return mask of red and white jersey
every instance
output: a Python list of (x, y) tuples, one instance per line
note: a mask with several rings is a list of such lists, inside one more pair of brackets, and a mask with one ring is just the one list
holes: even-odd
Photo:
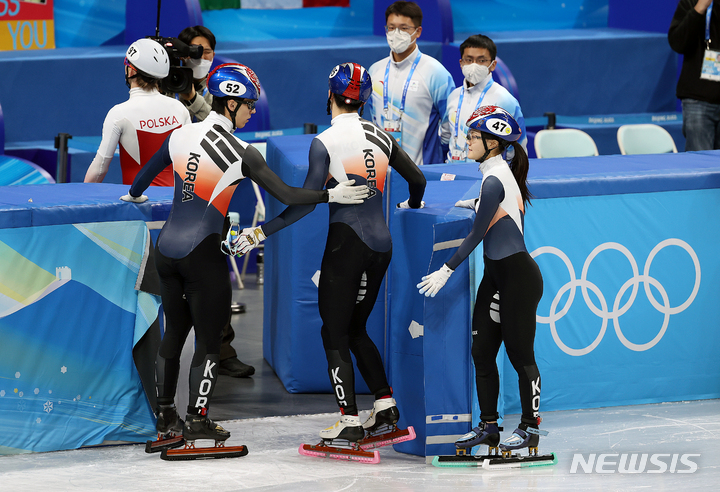
[[(164, 96), (156, 90), (148, 91), (138, 88), (130, 89), (129, 100), (115, 106), (108, 112), (103, 125), (102, 140), (96, 156), (88, 171), (88, 175), (104, 177), (107, 172), (107, 167), (118, 145), (120, 146), (120, 160), (124, 184), (131, 184), (139, 171), (157, 151), (172, 131), (191, 122), (190, 114), (183, 104), (176, 99)], [(153, 180), (152, 185), (161, 186), (173, 186), (174, 182), (172, 168), (167, 167)]]

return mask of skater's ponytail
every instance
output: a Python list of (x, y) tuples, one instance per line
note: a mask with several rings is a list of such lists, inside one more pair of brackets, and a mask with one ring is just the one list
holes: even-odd
[(516, 181), (520, 190), (524, 205), (529, 205), (533, 196), (530, 192), (527, 185), (527, 177), (529, 169), (529, 162), (528, 157), (523, 147), (516, 141), (510, 143), (514, 151), (514, 155), (509, 164)]

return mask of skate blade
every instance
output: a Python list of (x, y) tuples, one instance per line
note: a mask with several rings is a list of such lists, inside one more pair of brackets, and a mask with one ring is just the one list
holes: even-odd
[(366, 451), (377, 448), (398, 443), (412, 440), (416, 438), (416, 435), (413, 427), (409, 426), (406, 430), (399, 429), (392, 432), (374, 436), (367, 437), (359, 442), (360, 448)]
[(162, 451), (161, 459), (168, 461), (195, 460), (211, 459), (232, 458), (241, 457), (248, 454), (247, 446), (241, 445), (239, 446), (229, 446), (201, 447), (197, 448), (193, 447), (186, 447), (182, 449), (167, 449)]
[(485, 460), (501, 458), (501, 455), (497, 454), (483, 455), (477, 455), (465, 454), (463, 455), (453, 455), (435, 456), (432, 462), (433, 466), (440, 467), (482, 467)]
[(298, 451), (301, 455), (324, 458), (352, 461), (356, 461), (366, 463), (376, 464), (380, 462), (379, 451), (367, 452), (362, 450), (358, 450), (318, 445), (301, 444)]
[(539, 466), (547, 466), (557, 464), (557, 456), (553, 453), (545, 455), (529, 455), (531, 456), (513, 455), (509, 458), (501, 457), (497, 457), (490, 459), (486, 459), (483, 463), (483, 469), (494, 470), (509, 468), (523, 468)]
[(145, 452), (148, 453), (153, 453), (160, 452), (167, 449), (172, 449), (180, 447), (185, 444), (184, 438), (180, 435), (181, 436), (177, 436), (161, 439), (154, 441), (146, 441)]
[(467, 455), (445, 456), (435, 456), (432, 462), (433, 466), (440, 467), (480, 467), (490, 470), (494, 470), (508, 468), (524, 468), (528, 467), (553, 465), (557, 463), (557, 459), (553, 452), (549, 455), (531, 456), (525, 456), (515, 455), (509, 458), (504, 458), (500, 455)]

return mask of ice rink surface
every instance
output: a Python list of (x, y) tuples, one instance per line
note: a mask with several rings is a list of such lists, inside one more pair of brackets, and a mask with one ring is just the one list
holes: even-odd
[[(381, 462), (375, 465), (300, 456), (297, 450), (301, 443), (317, 444), (317, 431), (336, 422), (338, 414), (324, 414), (225, 421), (221, 424), (233, 434), (227, 445), (245, 444), (249, 450), (247, 457), (166, 463), (157, 455), (145, 454), (143, 445), (127, 445), (0, 457), (0, 489), (4, 492), (27, 491), (87, 491), (204, 490), (216, 492), (251, 490), (270, 491), (444, 491), (457, 490), (514, 491), (635, 491), (717, 490), (720, 479), (720, 454), (716, 440), (720, 430), (720, 400), (697, 401), (544, 413), (543, 428), (550, 434), (540, 440), (540, 453), (554, 452), (558, 459), (557, 465), (520, 469), (486, 470), (479, 468), (440, 468), (426, 464), (425, 458), (396, 452), (390, 447), (380, 449)], [(504, 425), (503, 439), (516, 426), (517, 416), (509, 416)], [(643, 472), (619, 473), (620, 469), (639, 468), (643, 455), (647, 455)]]

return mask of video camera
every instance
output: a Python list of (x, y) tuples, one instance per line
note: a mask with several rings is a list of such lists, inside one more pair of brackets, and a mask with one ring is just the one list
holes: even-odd
[(192, 68), (181, 65), (181, 58), (185, 58), (200, 59), (203, 54), (203, 47), (200, 45), (189, 45), (181, 41), (177, 38), (156, 36), (150, 38), (161, 44), (167, 52), (170, 63), (170, 67), (168, 76), (160, 81), (160, 90), (165, 93), (178, 93), (182, 94), (190, 92), (193, 82), (193, 77)]

